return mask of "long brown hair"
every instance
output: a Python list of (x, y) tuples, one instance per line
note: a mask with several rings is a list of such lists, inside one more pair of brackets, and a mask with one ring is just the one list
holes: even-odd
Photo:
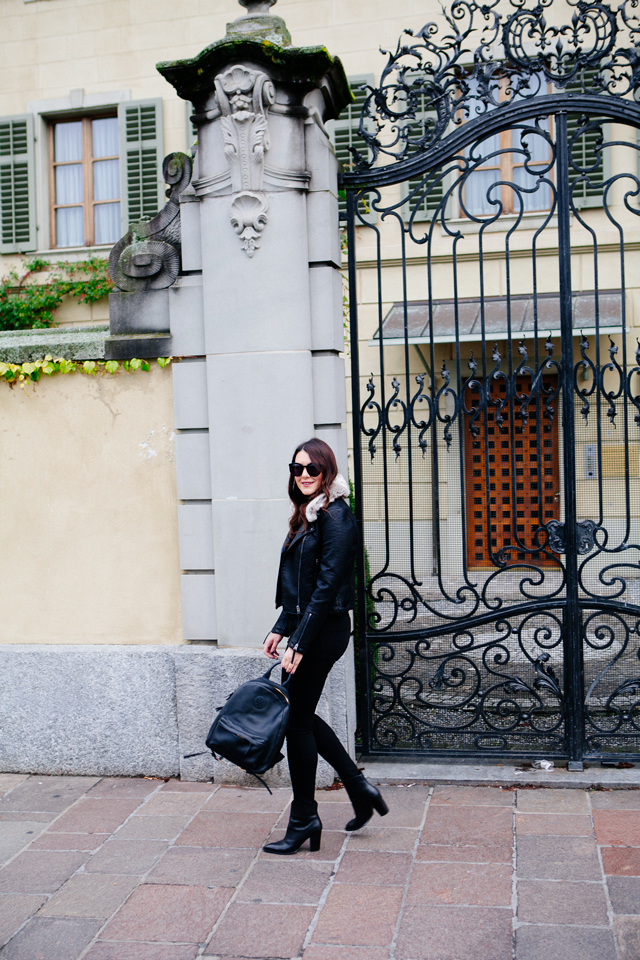
[(288, 487), (288, 492), (294, 508), (289, 527), (290, 536), (294, 535), (303, 525), (306, 530), (307, 522), (305, 510), (308, 501), (323, 493), (326, 498), (325, 509), (329, 502), (331, 486), (338, 474), (338, 469), (334, 453), (330, 446), (322, 440), (314, 437), (307, 441), (302, 443), (295, 449), (291, 462), (295, 462), (295, 458), (300, 451), (305, 450), (313, 463), (317, 464), (322, 469), (320, 489), (310, 498), (304, 495), (297, 486), (294, 476), (290, 475)]

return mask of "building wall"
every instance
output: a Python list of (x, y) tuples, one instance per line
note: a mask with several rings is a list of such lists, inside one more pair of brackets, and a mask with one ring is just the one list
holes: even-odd
[(172, 387), (171, 370), (152, 365), (151, 370), (92, 377), (78, 373), (45, 377), (23, 390), (0, 383), (0, 475), (2, 530), (5, 545), (0, 557), (0, 644), (85, 644), (90, 643), (173, 644), (182, 642)]

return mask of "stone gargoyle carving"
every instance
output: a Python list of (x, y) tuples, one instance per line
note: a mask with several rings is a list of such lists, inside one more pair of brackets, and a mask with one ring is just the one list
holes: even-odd
[(190, 157), (183, 153), (177, 152), (167, 156), (163, 163), (163, 177), (169, 188), (166, 192), (168, 200), (162, 210), (152, 219), (143, 218), (131, 224), (125, 236), (112, 248), (109, 258), (109, 273), (116, 287), (123, 291), (134, 292), (166, 288), (174, 283), (179, 273), (180, 267), (181, 236), (179, 198), (190, 182), (192, 173), (192, 162)]
[(221, 121), (225, 154), (228, 160), (234, 197), (231, 206), (231, 224), (238, 234), (245, 252), (251, 258), (259, 244), (260, 234), (267, 222), (268, 200), (262, 191), (265, 155), (270, 145), (266, 110), (275, 100), (275, 87), (265, 73), (239, 65), (235, 65), (215, 79), (216, 98), (222, 115)]

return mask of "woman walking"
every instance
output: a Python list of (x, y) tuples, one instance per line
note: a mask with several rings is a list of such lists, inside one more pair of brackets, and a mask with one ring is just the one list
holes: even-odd
[(343, 477), (339, 475), (333, 451), (324, 441), (314, 438), (298, 446), (290, 463), (289, 495), (293, 505), (288, 534), (282, 549), (276, 592), (276, 607), (282, 607), (282, 612), (264, 644), (264, 653), (277, 660), (277, 647), (283, 637), (289, 637), (281, 668), (289, 674), (290, 717), (287, 732), (287, 753), (293, 793), (290, 816), (285, 838), (264, 847), (266, 852), (293, 855), (308, 838), (313, 852), (319, 849), (322, 827), (315, 799), (315, 784), (318, 753), (336, 770), (349, 795), (355, 814), (345, 827), (350, 831), (358, 829), (369, 821), (375, 808), (382, 816), (388, 812), (388, 807), (377, 789), (364, 778), (334, 732), (315, 712), (329, 672), (347, 649), (350, 635), (349, 611), (354, 605), (353, 569), (357, 546), (356, 522), (348, 504), (349, 487)]

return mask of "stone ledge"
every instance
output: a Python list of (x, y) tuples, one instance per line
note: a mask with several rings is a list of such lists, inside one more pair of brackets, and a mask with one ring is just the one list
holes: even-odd
[(611, 789), (640, 789), (640, 766), (630, 769), (611, 769), (585, 763), (585, 771), (572, 771), (559, 767), (551, 771), (525, 769), (528, 765), (476, 763), (436, 762), (363, 761), (365, 776), (373, 782), (379, 784), (408, 782), (450, 784), (469, 786), (540, 786), (556, 788), (584, 788), (601, 787)]
[(43, 360), (45, 356), (60, 357), (71, 360), (103, 360), (105, 356), (105, 342), (109, 334), (109, 326), (105, 324), (87, 327), (32, 329), (0, 332), (0, 361), (18, 364), (39, 360)]

